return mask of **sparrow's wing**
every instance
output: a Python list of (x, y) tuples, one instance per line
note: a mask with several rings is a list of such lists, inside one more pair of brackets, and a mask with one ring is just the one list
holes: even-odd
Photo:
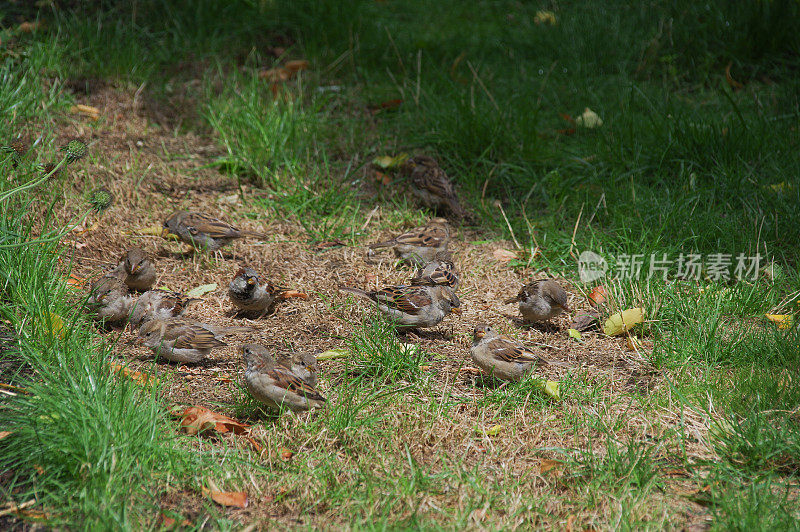
[(396, 242), (401, 244), (425, 247), (440, 247), (448, 238), (448, 234), (446, 229), (439, 225), (431, 225), (424, 227), (415, 229), (406, 233), (404, 233), (395, 238)]
[(184, 225), (186, 225), (192, 235), (202, 233), (213, 238), (237, 238), (241, 234), (239, 230), (225, 222), (201, 213), (188, 213), (183, 220)]
[[(215, 335), (210, 331), (198, 325), (190, 325), (179, 328), (180, 334), (176, 336), (174, 347), (178, 349), (210, 349), (227, 345), (225, 343), (217, 339)], [(169, 335), (170, 329), (169, 327), (165, 337)]]
[(317, 390), (309, 385), (288, 369), (281, 366), (275, 366), (266, 372), (267, 374), (274, 379), (276, 385), (280, 387), (312, 400), (322, 401), (326, 401), (326, 398), (320, 394)]
[(415, 277), (411, 279), (411, 285), (443, 285), (452, 287), (456, 285), (458, 280), (454, 265), (448, 261), (442, 261), (429, 264), (423, 269), (419, 271)]
[(544, 363), (545, 361), (535, 354), (522, 346), (511, 340), (502, 337), (491, 340), (488, 345), (493, 357), (499, 360), (511, 363)]
[(412, 181), (418, 187), (426, 190), (437, 196), (444, 198), (454, 198), (455, 195), (453, 187), (443, 170), (437, 166), (433, 167), (427, 166), (419, 166), (417, 170), (412, 174)]
[(419, 287), (399, 286), (387, 287), (377, 292), (376, 297), (379, 303), (383, 304), (390, 308), (412, 315), (416, 315), (420, 313), (423, 308), (430, 306), (433, 302), (431, 297), (426, 290)]

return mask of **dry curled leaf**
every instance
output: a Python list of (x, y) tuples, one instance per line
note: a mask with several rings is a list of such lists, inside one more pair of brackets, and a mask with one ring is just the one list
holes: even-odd
[(134, 371), (123, 365), (113, 362), (108, 362), (109, 367), (113, 372), (129, 378), (140, 384), (145, 385), (157, 383), (157, 378), (153, 376), (138, 371)]
[(337, 240), (326, 241), (315, 244), (314, 249), (318, 251), (331, 248), (338, 247), (346, 246), (347, 244), (339, 239), (335, 239)]
[(204, 487), (202, 491), (205, 496), (210, 496), (213, 501), (223, 506), (243, 508), (247, 507), (248, 501), (247, 494), (244, 492), (225, 492), (213, 490), (209, 490)]
[(70, 112), (74, 114), (78, 114), (85, 117), (95, 120), (99, 119), (100, 115), (100, 110), (96, 107), (80, 104), (71, 107)]
[(0, 439), (1, 441), (13, 433), (10, 431), (0, 431)]
[(201, 297), (206, 294), (212, 292), (218, 288), (218, 284), (214, 283), (209, 284), (201, 285), (190, 290), (186, 292), (186, 296), (192, 298), (197, 298)]
[(513, 251), (501, 248), (500, 248), (493, 251), (493, 258), (499, 262), (507, 263), (513, 260), (517, 259), (517, 253)]
[(280, 294), (281, 299), (299, 298), (300, 299), (306, 300), (310, 297), (306, 293), (300, 292), (296, 290), (288, 290)]
[(227, 433), (242, 434), (248, 431), (249, 426), (234, 419), (212, 411), (200, 406), (192, 406), (181, 410), (182, 407), (177, 407), (173, 413), (180, 417), (181, 429), (190, 435), (194, 435), (208, 431), (213, 430), (219, 433)]
[(597, 311), (592, 308), (590, 311), (579, 314), (575, 317), (570, 325), (570, 328), (582, 332), (599, 329), (599, 315)]
[(605, 288), (603, 285), (599, 285), (592, 290), (588, 297), (590, 303), (593, 307), (597, 307), (602, 306), (606, 302), (607, 298), (607, 293)]
[(295, 73), (303, 70), (307, 70), (310, 66), (309, 61), (305, 60), (292, 60), (285, 63), (284, 67), (287, 71), (291, 73)]
[(294, 455), (293, 451), (287, 448), (281, 448), (280, 451), (280, 455), (283, 460), (290, 460)]

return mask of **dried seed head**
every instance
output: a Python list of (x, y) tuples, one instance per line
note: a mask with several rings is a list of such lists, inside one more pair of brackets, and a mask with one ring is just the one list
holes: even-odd
[(87, 151), (87, 145), (83, 142), (79, 140), (75, 139), (70, 141), (67, 145), (61, 148), (61, 152), (62, 151), (66, 152), (67, 163), (71, 163), (76, 161), (80, 159), (86, 155)]
[(114, 202), (114, 196), (111, 192), (104, 188), (100, 188), (91, 192), (89, 198), (89, 203), (92, 209), (99, 213), (103, 212), (112, 206)]

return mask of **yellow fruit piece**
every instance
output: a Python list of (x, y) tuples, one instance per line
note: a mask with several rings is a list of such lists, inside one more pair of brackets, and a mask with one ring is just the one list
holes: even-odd
[(560, 385), (558, 381), (544, 381), (541, 386), (541, 390), (547, 395), (551, 398), (556, 400), (560, 400)]
[(324, 352), (316, 356), (318, 361), (338, 359), (339, 358), (344, 358), (350, 355), (349, 351), (345, 349), (333, 349)]
[(779, 329), (783, 330), (788, 329), (792, 326), (793, 322), (793, 315), (783, 315), (769, 314), (765, 314), (766, 318), (776, 324)]
[(582, 337), (581, 333), (577, 329), (571, 328), (567, 331), (570, 337), (576, 340), (581, 341)]
[(644, 308), (632, 308), (613, 315), (607, 319), (603, 327), (604, 333), (609, 336), (619, 335), (625, 333), (637, 324), (642, 323), (644, 319)]
[(550, 11), (540, 10), (535, 14), (534, 21), (537, 24), (543, 24), (556, 25), (556, 17), (554, 12)]

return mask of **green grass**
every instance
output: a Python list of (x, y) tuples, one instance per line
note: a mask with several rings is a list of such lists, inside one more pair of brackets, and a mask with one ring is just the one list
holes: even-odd
[[(377, 190), (368, 165), (374, 155), (421, 152), (434, 154), (458, 186), (487, 239), (516, 237), (525, 248), (541, 247), (530, 267), (577, 277), (576, 252), (593, 249), (616, 266), (621, 254), (759, 254), (782, 268), (775, 278), (741, 282), (633, 280), (606, 281), (618, 309), (644, 305), (648, 321), (639, 333), (655, 342), (649, 362), (669, 379), (670, 393), (637, 403), (647, 413), (673, 399), (724, 423), (708, 436), (721, 461), (698, 465), (715, 479), (707, 501), (717, 529), (797, 529), (796, 482), (800, 460), (797, 329), (780, 330), (763, 320), (764, 313), (797, 314), (800, 165), (798, 145), (800, 40), (794, 27), (800, 8), (795, 0), (630, 5), (626, 2), (520, 4), (506, 0), (473, 3), (404, 1), (394, 2), (168, 2), (149, 0), (82, 10), (46, 9), (38, 13), (50, 29), (25, 35), (16, 31), (17, 16), (36, 16), (18, 5), (0, 14), (0, 88), (0, 122), (9, 124), (9, 140), (18, 133), (42, 139), (27, 157), (31, 167), (55, 158), (54, 125), (73, 99), (63, 84), (72, 77), (101, 77), (140, 93), (149, 106), (169, 109), (180, 127), (212, 136), (225, 153), (214, 163), (241, 186), (263, 187), (269, 193), (247, 202), (245, 210), (300, 220), (311, 243), (340, 239), (349, 245), (363, 244), (362, 219), (378, 203), (385, 227), (419, 224), (427, 215), (406, 198), (399, 177), (389, 171), (394, 184)], [(109, 522), (128, 528), (146, 523), (133, 509), (154, 503), (144, 494), (126, 497), (127, 486), (174, 474), (187, 482), (190, 461), (165, 434), (160, 397), (108, 376), (101, 362), (109, 351), (62, 300), (69, 299), (53, 274), (60, 249), (54, 242), (3, 249), (29, 239), (28, 199), (4, 202), (1, 260), (5, 296), (0, 309), (19, 342), (3, 355), (19, 365), (8, 378), (34, 393), (16, 397), (5, 411), (2, 469), (16, 471), (8, 490), (17, 501), (33, 496), (64, 526)], [(498, 494), (526, 486), (517, 478), (489, 478), (456, 460), (432, 469), (399, 444), (369, 456), (369, 439), (397, 435), (414, 423), (382, 417), (400, 404), (406, 388), (431, 398), (431, 405), (409, 411), (430, 425), (442, 424), (469, 400), (435, 395), (419, 366), (425, 353), (408, 357), (384, 322), (372, 320), (347, 340), (358, 375), (333, 397), (329, 409), (303, 429), (281, 418), (267, 428), (313, 438), (331, 432), (356, 458), (342, 474), (337, 461), (313, 453), (287, 468), (298, 485), (310, 478), (319, 508), (341, 504), (354, 512), (348, 523), (357, 528), (428, 528), (473, 526), (475, 510), (486, 511), (493, 526), (554, 524), (527, 507), (543, 501), (515, 501), (508, 515)], [(626, 420), (586, 420), (596, 403), (605, 417), (604, 385), (575, 372), (561, 386), (576, 410), (566, 412), (557, 429), (605, 443), (577, 454), (575, 478), (574, 505), (617, 505), (589, 527), (660, 529), (665, 519), (648, 506), (661, 481), (658, 460), (646, 448), (616, 437)], [(528, 382), (485, 391), (480, 405), (498, 418), (520, 411), (539, 416), (559, 412)], [(308, 58), (312, 67), (275, 96), (257, 71), (280, 64), (268, 47), (285, 45), (287, 58)], [(467, 501), (454, 511), (407, 511), (453, 488)], [(560, 115), (578, 116), (588, 106), (605, 122), (594, 130), (577, 128)], [(372, 114), (365, 107), (400, 97), (399, 109)], [(64, 318), (65, 338), (50, 336), (52, 311)], [(547, 8), (556, 14), (555, 26), (535, 24), (536, 11)], [(731, 77), (745, 86), (737, 90), (725, 79), (728, 64)], [(493, 201), (499, 200), (511, 224), (511, 232)], [(58, 496), (66, 491), (80, 494), (72, 503)], [(0, 160), (3, 176), (10, 173), (10, 159)], [(59, 201), (55, 186), (43, 201)]]

